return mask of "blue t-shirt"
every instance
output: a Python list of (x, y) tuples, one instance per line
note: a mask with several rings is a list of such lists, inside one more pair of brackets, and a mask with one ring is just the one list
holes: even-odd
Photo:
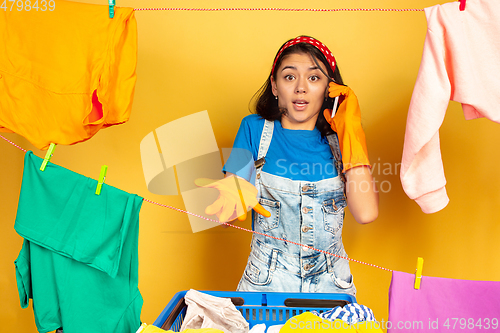
[[(324, 179), (336, 177), (338, 173), (334, 165), (334, 158), (327, 140), (316, 127), (314, 130), (296, 130), (284, 129), (279, 121), (275, 121), (273, 135), (266, 157), (262, 171), (274, 175), (295, 180), (315, 182)], [(225, 165), (223, 170), (237, 175), (253, 183), (254, 181), (252, 174), (253, 164), (257, 159), (259, 146), (265, 120), (255, 113), (243, 118), (234, 142), (231, 155)]]

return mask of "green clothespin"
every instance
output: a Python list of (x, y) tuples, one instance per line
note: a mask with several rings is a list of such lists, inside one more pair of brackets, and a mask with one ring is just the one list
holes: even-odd
[(51, 143), (48, 149), (43, 162), (40, 168), (41, 171), (44, 171), (48, 162), (49, 162), (52, 156), (56, 145), (53, 143)]
[(116, 2), (115, 4), (115, 0), (108, 0), (109, 6), (109, 18), (114, 18), (114, 9)]
[(95, 194), (98, 195), (100, 195), (102, 187), (102, 186), (104, 183), (107, 171), (108, 166), (107, 165), (103, 165), (101, 168), (100, 174), (96, 190)]

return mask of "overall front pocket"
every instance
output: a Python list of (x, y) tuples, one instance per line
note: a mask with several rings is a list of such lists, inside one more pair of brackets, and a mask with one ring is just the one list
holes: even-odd
[(271, 230), (277, 228), (279, 224), (280, 208), (280, 202), (262, 198), (259, 198), (259, 202), (265, 209), (271, 213), (271, 217), (265, 217), (255, 212), (256, 219), (258, 224), (262, 230), (266, 232)]
[(346, 206), (345, 200), (341, 200), (337, 202), (333, 199), (327, 199), (322, 204), (323, 216), (324, 226), (325, 230), (333, 234), (335, 234), (341, 229), (343, 225), (344, 213), (344, 209)]
[(251, 284), (255, 286), (262, 286), (270, 284), (272, 280), (274, 271), (275, 271), (277, 263), (278, 252), (276, 250), (272, 250), (270, 253), (266, 251), (263, 252), (260, 250), (252, 248), (252, 251), (249, 257), (244, 273), (244, 278)]

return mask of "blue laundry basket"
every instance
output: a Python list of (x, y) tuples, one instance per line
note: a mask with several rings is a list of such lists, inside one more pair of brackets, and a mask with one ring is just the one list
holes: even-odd
[[(215, 291), (201, 291), (201, 292), (218, 297), (231, 298), (233, 303), (250, 325), (250, 328), (257, 324), (263, 323), (267, 326), (283, 324), (289, 319), (306, 311), (310, 311), (315, 310), (321, 313), (329, 310), (337, 306), (344, 306), (350, 303), (356, 303), (355, 297), (349, 294), (329, 293), (292, 293), (270, 292), (265, 293), (259, 292)], [(186, 313), (187, 306), (184, 301), (184, 297), (187, 291), (181, 291), (176, 293), (152, 325), (171, 331), (179, 332)]]

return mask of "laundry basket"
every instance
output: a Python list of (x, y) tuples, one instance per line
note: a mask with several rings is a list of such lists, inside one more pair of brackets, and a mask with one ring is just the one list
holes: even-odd
[[(214, 291), (201, 291), (201, 292), (218, 297), (230, 298), (233, 303), (250, 325), (250, 328), (257, 324), (264, 323), (268, 326), (284, 324), (289, 319), (306, 311), (310, 311), (315, 310), (319, 312), (327, 311), (337, 306), (343, 306), (347, 304), (356, 302), (355, 297), (349, 294), (329, 293), (292, 293), (270, 292), (264, 293), (260, 292)], [(187, 291), (181, 291), (176, 293), (152, 325), (171, 331), (179, 332), (186, 313), (187, 306), (184, 301), (184, 297)]]

